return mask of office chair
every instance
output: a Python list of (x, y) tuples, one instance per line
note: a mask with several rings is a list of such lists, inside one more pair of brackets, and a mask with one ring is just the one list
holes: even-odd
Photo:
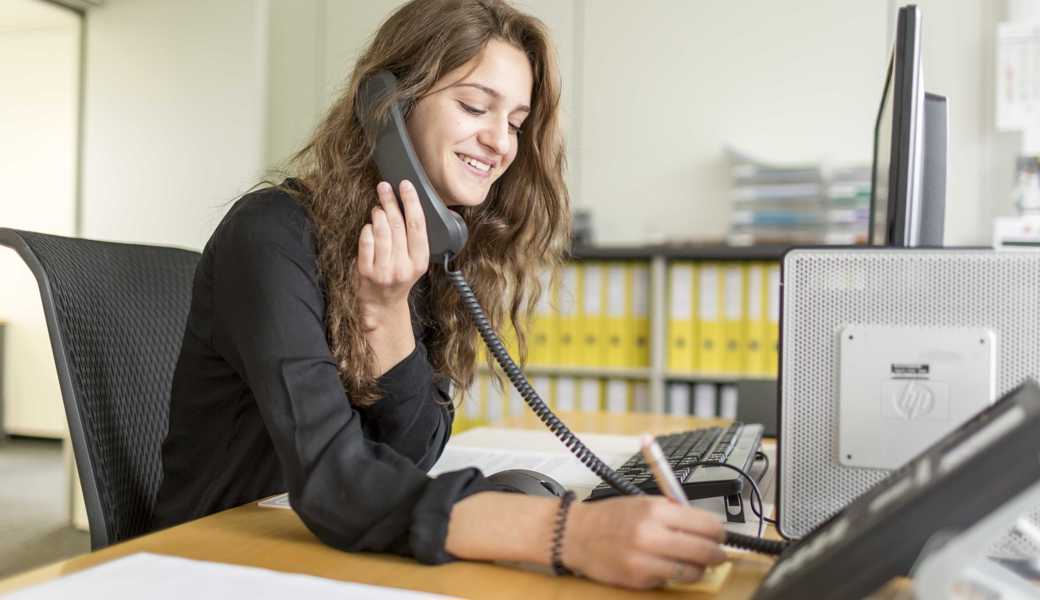
[(162, 477), (161, 445), (167, 431), (171, 382), (189, 310), (194, 271), (201, 255), (183, 249), (94, 241), (0, 228), (0, 244), (14, 249), (31, 269), (39, 286), (89, 523), (92, 549), (96, 550), (146, 532)]

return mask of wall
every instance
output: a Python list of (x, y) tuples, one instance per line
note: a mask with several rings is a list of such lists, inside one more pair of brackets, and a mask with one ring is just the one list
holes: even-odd
[[(771, 160), (869, 160), (874, 117), (883, 79), (885, 4), (816, 0), (794, 3), (655, 0), (638, 5), (600, 0), (518, 0), (515, 4), (545, 21), (558, 47), (564, 89), (564, 116), (568, 145), (568, 181), (575, 206), (592, 209), (599, 242), (639, 244), (656, 238), (720, 238), (728, 227), (729, 201), (723, 147), (731, 143)], [(298, 98), (278, 102), (286, 110), (268, 113), (268, 130), (275, 132), (266, 156), (276, 162), (301, 144), (314, 121), (331, 102), (360, 51), (381, 22), (401, 2), (335, 2), (312, 0), (286, 10), (287, 0), (273, 0), (272, 7), (272, 30), (286, 33), (273, 39), (272, 56), (300, 55), (299, 72), (271, 63), (272, 99), (293, 89)], [(305, 56), (320, 64), (320, 72), (314, 74)]]
[(869, 161), (874, 121), (884, 76), (884, 37), (886, 9), (883, 3), (822, 0), (729, 2), (722, 0), (683, 2), (651, 0), (630, 11), (613, 2), (587, 2), (583, 14), (581, 134), (574, 151), (581, 173), (579, 204), (593, 208), (598, 240), (607, 243), (639, 244), (648, 240), (719, 239), (729, 223), (728, 175), (723, 150), (727, 144), (772, 161)]
[[(987, 245), (991, 243), (993, 217), (1012, 214), (1011, 192), (1014, 181), (1014, 164), (1020, 142), (1020, 134), (997, 132), (995, 126), (995, 33), (997, 24), (1006, 18), (1004, 3), (966, 0), (918, 0), (922, 16), (922, 71), (926, 90), (948, 96), (949, 106), (949, 143), (947, 189), (946, 245)], [(896, 2), (890, 2), (889, 41), (893, 36), (897, 11)]]
[(266, 97), (268, 4), (263, 0), (177, 0), (117, 0), (89, 12), (87, 23), (83, 160), (82, 235), (93, 238), (201, 248), (232, 201), (260, 179), (264, 164)]
[[(3, 199), (0, 203), (0, 226), (66, 235), (74, 234), (80, 19), (72, 12), (32, 0), (6, 2), (0, 25), (0, 130), (4, 133), (0, 149), (0, 178), (4, 183)], [(53, 359), (35, 278), (15, 252), (0, 248), (0, 321), (6, 322), (3, 374), (3, 425), (8, 433), (61, 438), (66, 427)]]

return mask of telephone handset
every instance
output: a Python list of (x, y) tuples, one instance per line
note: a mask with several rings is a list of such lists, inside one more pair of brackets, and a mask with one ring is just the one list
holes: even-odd
[[(374, 158), (381, 177), (390, 183), (397, 195), (402, 180), (407, 179), (415, 185), (425, 214), (432, 262), (439, 262), (460, 295), (489, 351), (530, 408), (556, 437), (587, 467), (611, 487), (626, 495), (640, 495), (644, 492), (627, 480), (619, 476), (582, 443), (552, 411), (533, 388), (507, 352), (461, 272), (450, 268), (450, 261), (464, 246), (468, 234), (466, 226), (459, 215), (444, 206), (428, 180), (408, 135), (399, 101), (390, 106), (389, 119), (379, 120), (371, 109), (396, 90), (397, 78), (389, 71), (380, 71), (362, 82), (357, 103), (358, 115), (363, 127), (375, 141)], [(728, 533), (725, 544), (768, 554), (781, 554), (786, 543), (732, 533)]]
[(468, 235), (467, 227), (461, 216), (446, 207), (429, 181), (408, 135), (402, 110), (399, 102), (391, 103), (386, 119), (381, 120), (370, 118), (372, 108), (395, 91), (397, 84), (396, 77), (388, 71), (383, 70), (368, 78), (360, 86), (358, 103), (359, 117), (365, 130), (375, 139), (374, 159), (381, 177), (392, 185), (395, 195), (399, 195), (400, 182), (408, 179), (414, 186), (424, 211), (430, 250), (431, 263), (440, 260), (447, 255), (457, 255), (466, 243)]

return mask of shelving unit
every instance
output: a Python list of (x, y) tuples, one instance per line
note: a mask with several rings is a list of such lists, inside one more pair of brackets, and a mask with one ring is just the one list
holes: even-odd
[[(664, 245), (639, 247), (577, 247), (572, 250), (570, 259), (576, 261), (596, 261), (643, 260), (649, 264), (650, 363), (648, 368), (582, 367), (531, 365), (524, 370), (528, 376), (568, 376), (613, 379), (644, 380), (648, 382), (650, 410), (654, 412), (665, 412), (665, 393), (668, 382), (691, 382), (735, 383), (748, 382), (768, 383), (776, 380), (769, 377), (740, 374), (677, 372), (666, 368), (667, 363), (668, 267), (672, 261), (707, 261), (718, 262), (779, 261), (789, 246), (757, 246), (741, 247), (717, 245), (697, 246), (681, 246)], [(481, 367), (480, 372), (486, 373), (486, 367)]]

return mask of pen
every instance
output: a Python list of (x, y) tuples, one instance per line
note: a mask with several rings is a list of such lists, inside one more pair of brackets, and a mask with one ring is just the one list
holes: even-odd
[(649, 466), (662, 493), (674, 502), (685, 505), (689, 502), (684, 491), (664, 457), (662, 450), (652, 435), (644, 434), (641, 440), (641, 450), (644, 460)]

